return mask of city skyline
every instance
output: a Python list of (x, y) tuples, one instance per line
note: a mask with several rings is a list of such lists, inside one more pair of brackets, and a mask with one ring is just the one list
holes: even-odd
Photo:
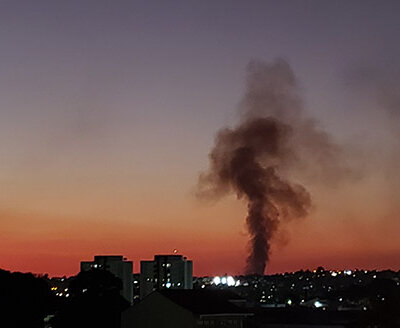
[(329, 269), (400, 269), (399, 212), (400, 175), (398, 171), (400, 114), (400, 48), (398, 38), (400, 4), (396, 1), (254, 1), (251, 5), (244, 1), (179, 1), (168, 4), (162, 1), (70, 1), (63, 3), (41, 1), (3, 1), (0, 12), (2, 53), (0, 61), (0, 183), (0, 267), (7, 270), (70, 276), (79, 272), (79, 262), (99, 254), (122, 254), (136, 264), (157, 254), (170, 254), (175, 249), (194, 261), (193, 274), (197, 276), (244, 273), (248, 251), (245, 202), (232, 194), (216, 202), (205, 202), (195, 197), (199, 174), (206, 170), (216, 134), (224, 127), (236, 127), (241, 120), (247, 68), (252, 59), (272, 64), (278, 57), (288, 62), (296, 77), (304, 114), (343, 151), (342, 163), (353, 172), (347, 180), (336, 181), (335, 177), (321, 181), (318, 172), (290, 172), (310, 193), (312, 205), (307, 217), (284, 225), (272, 241), (272, 251), (266, 274), (322, 267)]

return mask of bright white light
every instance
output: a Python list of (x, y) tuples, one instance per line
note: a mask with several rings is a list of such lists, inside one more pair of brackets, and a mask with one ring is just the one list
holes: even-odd
[(226, 277), (222, 277), (221, 279), (221, 283), (225, 285), (227, 284), (227, 278)]
[(289, 299), (288, 298), (287, 303), (288, 305), (292, 305), (292, 301)]
[(314, 302), (314, 307), (319, 308), (323, 306), (323, 304), (321, 302), (317, 301)]
[(201, 288), (205, 288), (205, 287), (204, 283), (201, 287)]
[(228, 276), (227, 279), (227, 285), (230, 286), (235, 286), (235, 281), (233, 277), (232, 276)]
[(240, 280), (237, 280), (235, 284), (236, 288), (238, 286), (240, 286)]
[(70, 295), (68, 292), (65, 296), (65, 297), (69, 297)]
[(336, 277), (337, 276), (337, 272), (333, 271), (332, 273), (331, 271), (331, 276)]
[(170, 288), (171, 287), (171, 283), (169, 282), (168, 282), (165, 284), (166, 288)]
[(344, 274), (349, 275), (353, 274), (352, 273), (352, 271), (350, 270), (346, 270), (345, 269)]
[(213, 282), (215, 285), (219, 285), (221, 282), (221, 278), (218, 276), (217, 276), (213, 278)]

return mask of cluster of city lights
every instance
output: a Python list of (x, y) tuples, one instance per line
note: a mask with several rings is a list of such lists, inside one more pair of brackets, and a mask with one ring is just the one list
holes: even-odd
[(55, 292), (56, 292), (56, 296), (63, 297), (63, 296), (65, 297), (69, 297), (70, 295), (71, 294), (67, 293), (68, 292), (68, 288), (66, 288), (62, 291), (61, 292), (57, 292), (58, 288), (59, 287), (51, 287), (51, 290)]
[[(331, 276), (334, 277), (338, 276), (338, 275), (342, 274), (342, 271), (331, 271)], [(345, 275), (351, 276), (353, 272), (350, 270), (344, 270), (343, 273)]]
[(212, 284), (215, 284), (216, 286), (221, 285), (225, 285), (231, 287), (235, 286), (235, 287), (240, 285), (240, 281), (239, 280), (235, 280), (232, 276), (226, 276), (218, 277), (220, 276), (215, 276), (212, 281)]

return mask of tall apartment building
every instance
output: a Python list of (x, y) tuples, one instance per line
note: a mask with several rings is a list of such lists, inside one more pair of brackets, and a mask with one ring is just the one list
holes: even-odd
[(155, 290), (170, 289), (193, 289), (193, 266), (192, 261), (187, 259), (181, 255), (155, 255), (154, 260), (152, 261), (141, 261), (140, 286), (140, 297), (143, 298)]
[(94, 261), (87, 261), (81, 262), (81, 271), (87, 271), (91, 269), (101, 269), (106, 270), (112, 273), (117, 277), (121, 279), (123, 288), (121, 294), (125, 299), (131, 303), (133, 302), (133, 261), (128, 261), (120, 255), (100, 255), (94, 257)]

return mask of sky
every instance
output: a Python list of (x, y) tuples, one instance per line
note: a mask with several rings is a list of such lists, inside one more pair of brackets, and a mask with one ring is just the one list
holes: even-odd
[(287, 61), (297, 77), (305, 113), (340, 146), (346, 156), (342, 158), (354, 173), (351, 178), (340, 182), (304, 180), (303, 185), (311, 194), (312, 210), (306, 218), (282, 226), (274, 241), (266, 273), (292, 271), (320, 266), (330, 269), (400, 269), (400, 201), (400, 176), (398, 165), (400, 158), (400, 44), (398, 40), (400, 5), (398, 1), (350, 1), (304, 0), (292, 1), (184, 0), (164, 1), (84, 0), (54, 1), (2, 0), (0, 7), (0, 268), (56, 275), (71, 275), (79, 272), (79, 262), (100, 254), (121, 254), (134, 262), (135, 273), (139, 271), (139, 261), (152, 258), (154, 254), (171, 253), (173, 249), (193, 260), (195, 275), (240, 274), (244, 271), (248, 240), (245, 223), (246, 203), (232, 195), (212, 203), (200, 201), (195, 195), (199, 173), (207, 169), (208, 157), (219, 129), (237, 124), (240, 118), (240, 103), (245, 92), (246, 68), (251, 60), (272, 61), (279, 57)]

